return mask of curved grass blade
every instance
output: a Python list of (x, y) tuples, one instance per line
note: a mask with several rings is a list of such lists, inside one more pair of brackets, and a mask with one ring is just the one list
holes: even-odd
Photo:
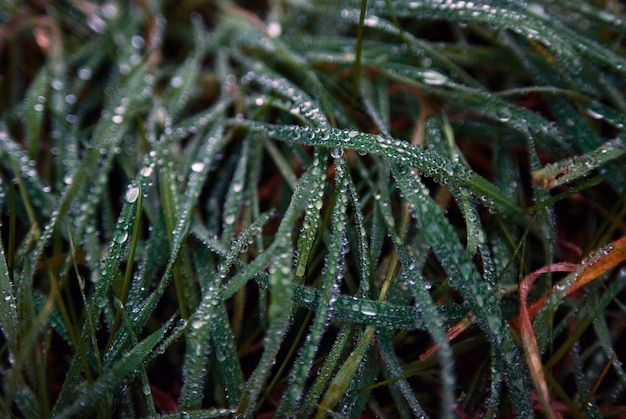
[[(177, 262), (177, 257), (187, 236), (191, 223), (192, 210), (196, 203), (206, 179), (211, 164), (227, 141), (229, 137), (223, 134), (219, 126), (210, 131), (207, 135), (204, 143), (201, 147), (196, 161), (191, 165), (192, 167), (179, 211), (175, 218), (177, 221), (171, 233), (172, 237), (169, 260), (162, 278), (153, 292), (143, 304), (134, 321), (143, 326), (149, 314), (154, 308), (168, 285)], [(224, 104), (229, 100), (219, 101), (210, 114), (214, 119), (222, 112)], [(169, 137), (164, 137), (161, 143), (167, 143)]]
[(399, 140), (388, 140), (378, 135), (362, 133), (354, 130), (324, 129), (286, 125), (276, 125), (247, 121), (231, 121), (232, 124), (245, 126), (252, 130), (265, 132), (270, 136), (289, 143), (303, 144), (314, 146), (347, 148), (363, 152), (382, 155), (399, 164), (408, 165), (443, 182), (466, 187), (478, 196), (485, 196), (492, 201), (495, 208), (506, 214), (519, 213), (519, 208), (508, 199), (492, 184), (485, 179), (466, 167), (443, 156), (411, 145)]
[(18, 353), (18, 319), (14, 288), (5, 258), (4, 248), (0, 237), (0, 293), (3, 297), (0, 300), (0, 327), (9, 350), (13, 357)]
[(295, 279), (297, 283), (302, 283), (305, 275), (319, 226), (320, 222), (320, 211), (323, 206), (324, 189), (326, 181), (326, 173), (321, 163), (320, 150), (316, 150), (311, 169), (314, 180), (313, 190), (306, 207), (301, 231), (298, 239), (297, 248), (297, 259), (295, 271)]
[(441, 367), (441, 377), (443, 396), (441, 402), (441, 417), (452, 418), (453, 416), (455, 376), (453, 369), (454, 363), (451, 350), (445, 330), (434, 301), (429, 293), (425, 279), (418, 270), (414, 268), (413, 258), (410, 256), (400, 238), (390, 229), (391, 234), (398, 256), (403, 268), (402, 273), (404, 280), (409, 286), (416, 300), (416, 304), (420, 309), (420, 315), (427, 329), (439, 347), (439, 351)]
[[(556, 59), (561, 60), (566, 68), (570, 68), (574, 73), (579, 72), (583, 64), (582, 56), (586, 56), (591, 59), (608, 66), (623, 74), (626, 70), (626, 61), (609, 50), (600, 46), (589, 39), (580, 35), (574, 30), (561, 23), (559, 19), (555, 19), (541, 12), (541, 10), (522, 6), (520, 2), (504, 1), (495, 3), (482, 1), (459, 3), (458, 7), (447, 7), (447, 3), (432, 0), (416, 1), (408, 1), (403, 0), (389, 2), (396, 17), (405, 17), (409, 16), (415, 19), (443, 19), (457, 21), (477, 22), (494, 24), (508, 29), (528, 39), (540, 42), (552, 50)], [(387, 4), (381, 1), (378, 5), (378, 10), (371, 10), (379, 15), (384, 14)]]
[[(393, 335), (391, 329), (377, 328), (376, 333), (376, 337), (381, 358), (385, 365), (385, 368), (390, 378), (403, 377), (404, 373), (401, 363), (397, 356), (393, 347)], [(405, 378), (400, 378), (395, 380), (393, 385), (396, 386), (415, 417), (426, 418), (428, 417), (416, 397), (414, 390)]]
[(30, 159), (37, 159), (40, 148), (40, 135), (42, 131), (46, 105), (50, 84), (50, 73), (48, 67), (43, 67), (37, 74), (35, 78), (32, 82), (27, 93), (22, 106), (23, 122), (25, 130), (25, 140), (27, 153)]
[(292, 314), (293, 296), (293, 289), (294, 285), (292, 281), (293, 270), (291, 258), (292, 254), (291, 233), (313, 189), (314, 177), (312, 169), (302, 175), (297, 184), (286, 212), (275, 235), (276, 240), (243, 271), (232, 279), (224, 290), (224, 298), (228, 298), (236, 292), (249, 279), (266, 266), (272, 260), (273, 264), (270, 269), (269, 287), (271, 291), (271, 300), (268, 311), (269, 326), (265, 336), (265, 342), (263, 354), (254, 371), (246, 384), (246, 389), (237, 410), (239, 415), (246, 417), (251, 417), (267, 376), (279, 350), (285, 334), (289, 327)]
[[(320, 127), (329, 127), (330, 124), (327, 118), (323, 114), (317, 101), (304, 91), (296, 84), (289, 80), (274, 73), (271, 69), (267, 68), (259, 69), (257, 65), (255, 71), (250, 71), (243, 76), (242, 80), (242, 84), (247, 85), (255, 84), (275, 96), (283, 97), (290, 104), (289, 113), (295, 117), (302, 119), (305, 123)], [(266, 106), (265, 100), (254, 103), (258, 106)]]
[[(110, 245), (108, 254), (103, 260), (104, 265), (101, 278), (95, 285), (94, 289), (89, 296), (86, 308), (86, 319), (83, 324), (80, 336), (80, 344), (87, 348), (93, 346), (98, 368), (100, 373), (102, 367), (95, 332), (92, 325), (99, 324), (99, 316), (109, 303), (110, 290), (122, 257), (128, 243), (129, 229), (137, 220), (135, 219), (138, 196), (133, 193), (127, 198), (122, 210)], [(78, 362), (83, 354), (79, 350), (74, 356), (70, 370), (77, 373), (68, 374), (52, 412), (56, 411), (68, 403), (72, 393), (78, 384), (75, 380), (81, 379), (76, 370), (79, 366)], [(127, 335), (124, 330), (122, 341), (114, 341), (105, 358), (110, 360), (115, 359), (114, 355), (122, 349), (122, 345)]]
[(80, 390), (75, 400), (56, 415), (56, 417), (63, 418), (70, 418), (82, 413), (93, 407), (103, 395), (113, 391), (120, 386), (123, 380), (132, 375), (143, 365), (153, 349), (163, 337), (169, 325), (166, 325), (152, 334), (132, 348), (123, 356), (111, 365), (110, 369), (104, 372), (96, 381)]
[[(226, 381), (230, 384), (226, 389), (234, 406), (242, 398), (243, 386), (243, 375), (239, 367), (239, 361), (234, 352), (234, 346), (233, 339), (224, 309), (221, 292), (222, 280), (226, 275), (244, 247), (254, 234), (259, 232), (261, 228), (267, 221), (270, 215), (266, 214), (258, 219), (248, 228), (244, 230), (228, 251), (219, 271), (215, 277), (206, 279), (207, 284), (199, 305), (189, 321), (189, 333), (186, 340), (187, 346), (183, 370), (184, 376), (180, 399), (180, 405), (182, 409), (197, 409), (201, 407), (207, 370), (209, 352), (212, 348), (223, 365), (230, 365), (225, 373)], [(214, 346), (208, 345), (211, 340)], [(224, 363), (227, 358), (230, 363)]]
[(230, 184), (229, 190), (226, 196), (223, 212), (222, 235), (221, 239), (222, 243), (229, 243), (232, 237), (237, 221), (239, 217), (241, 204), (243, 200), (243, 196), (244, 186), (248, 161), (248, 142), (243, 142), (241, 153)]
[(535, 184), (544, 188), (549, 189), (571, 182), (590, 173), (591, 171), (603, 166), (609, 161), (620, 158), (626, 153), (626, 149), (621, 140), (617, 139), (606, 143), (591, 152), (576, 156), (571, 158), (547, 165), (540, 169), (534, 170), (532, 174)]
[(0, 154), (8, 156), (2, 160), (7, 169), (13, 171), (15, 176), (19, 181), (18, 186), (23, 199), (26, 212), (30, 222), (34, 224), (38, 222), (37, 214), (42, 214), (45, 216), (50, 216), (50, 208), (55, 208), (57, 204), (57, 199), (49, 191), (50, 189), (44, 183), (40, 177), (35, 166), (35, 160), (29, 159), (27, 154), (9, 134), (5, 129), (4, 124), (0, 121)]
[(360, 296), (367, 297), (369, 294), (371, 274), (370, 253), (367, 240), (367, 234), (365, 230), (365, 219), (360, 204), (360, 200), (351, 176), (349, 176), (347, 186), (351, 205), (353, 209), (354, 219), (355, 224), (354, 228), (356, 237), (358, 254), (357, 253), (359, 272), (360, 276), (359, 291)]
[(519, 351), (515, 344), (508, 324), (504, 322), (500, 308), (496, 289), (490, 284), (484, 282), (462, 248), (454, 230), (430, 196), (424, 192), (424, 187), (406, 167), (395, 166), (393, 173), (399, 188), (407, 200), (413, 207), (414, 215), (423, 229), (423, 234), (441, 263), (448, 271), (450, 285), (458, 289), (469, 303), (470, 308), (476, 316), (478, 323), (499, 356), (503, 357), (509, 377), (508, 383), (511, 395), (515, 400), (514, 406), (518, 415), (532, 417), (532, 405), (528, 396), (530, 391), (527, 374), (518, 368), (521, 361)]
[(325, 266), (324, 274), (320, 290), (321, 296), (315, 315), (304, 345), (290, 373), (288, 390), (284, 395), (278, 410), (279, 414), (299, 411), (304, 387), (323, 334), (333, 313), (333, 304), (336, 299), (339, 285), (343, 277), (345, 247), (344, 243), (346, 231), (346, 208), (348, 203), (347, 190), (347, 175), (344, 157), (337, 157), (335, 161), (335, 167), (336, 199), (330, 224), (332, 229)]
[(315, 382), (312, 387), (303, 406), (302, 411), (303, 417), (310, 417), (315, 409), (319, 398), (333, 376), (341, 357), (344, 353), (345, 349), (348, 345), (348, 340), (352, 333), (352, 326), (346, 325), (341, 328), (326, 358), (323, 366), (317, 375)]

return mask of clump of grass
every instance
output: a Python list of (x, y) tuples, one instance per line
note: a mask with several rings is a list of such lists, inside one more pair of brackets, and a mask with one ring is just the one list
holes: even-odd
[(626, 374), (623, 368), (626, 204), (623, 131), (626, 118), (623, 9), (616, 3), (545, 1), (322, 1), (289, 1), (247, 6), (221, 0), (204, 6), (194, 2), (7, 4), (0, 15), (0, 210), (2, 217), (0, 271), (1, 410), (10, 416), (247, 417), (357, 417), (366, 414), (394, 417), (620, 416), (626, 412)]

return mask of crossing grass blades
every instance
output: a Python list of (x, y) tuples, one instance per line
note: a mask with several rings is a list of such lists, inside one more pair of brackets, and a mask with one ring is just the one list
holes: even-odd
[(0, 16), (0, 245), (0, 334), (1, 412), (14, 417), (462, 417), (617, 417), (626, 415), (625, 329), (626, 241), (625, 147), (626, 103), (625, 11), (618, 1), (421, 0), (213, 2), (147, 0), (140, 2), (4, 2)]

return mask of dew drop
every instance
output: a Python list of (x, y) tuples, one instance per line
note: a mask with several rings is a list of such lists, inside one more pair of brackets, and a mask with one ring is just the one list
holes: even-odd
[(454, 165), (452, 162), (448, 162), (444, 167), (444, 170), (451, 176), (455, 175), (454, 174)]
[(127, 240), (128, 236), (128, 232), (125, 230), (123, 231), (115, 237), (115, 241), (120, 244), (124, 243)]
[(585, 158), (584, 163), (588, 168), (594, 168), (597, 164), (597, 158), (594, 156), (587, 156), (589, 157)]
[(52, 88), (55, 90), (59, 91), (63, 89), (64, 88), (64, 84), (62, 80), (56, 79), (52, 79), (51, 84)]
[(280, 24), (276, 22), (270, 22), (267, 26), (267, 31), (269, 36), (273, 38), (279, 37), (282, 32), (282, 28)]
[(190, 327), (197, 330), (198, 329), (202, 328), (205, 322), (203, 320), (199, 319), (195, 319), (190, 323)]
[(140, 49), (144, 47), (145, 42), (143, 37), (138, 35), (135, 35), (131, 37), (131, 45), (136, 49)]
[(373, 316), (377, 315), (377, 311), (372, 307), (362, 307), (361, 309), (361, 313), (368, 316)]
[(103, 308), (106, 306), (107, 301), (106, 296), (102, 296), (102, 297), (97, 299), (96, 303), (98, 307), (102, 309)]
[(376, 26), (379, 22), (379, 18), (375, 16), (370, 16), (364, 20), (364, 24), (368, 26)]
[(221, 351), (216, 351), (216, 357), (217, 361), (221, 363), (225, 361), (226, 359), (226, 354), (225, 352), (220, 350)]
[(605, 118), (603, 117), (605, 116), (591, 108), (588, 108), (586, 111), (587, 113), (591, 118), (599, 120)]
[(441, 85), (445, 84), (448, 80), (448, 78), (444, 75), (436, 71), (432, 70), (427, 70), (422, 73), (422, 76), (423, 80), (426, 84), (435, 85)]
[(512, 115), (511, 109), (507, 107), (504, 107), (497, 109), (496, 114), (497, 118), (502, 122), (507, 122), (511, 119)]
[(205, 167), (205, 164), (201, 162), (196, 162), (191, 165), (191, 170), (194, 172), (199, 173), (203, 171)]
[(182, 86), (183, 82), (183, 78), (178, 76), (174, 77), (170, 80), (170, 85), (175, 88), (178, 88)]
[(343, 155), (343, 149), (339, 147), (333, 147), (331, 150), (331, 156), (336, 159), (342, 157)]
[(90, 69), (85, 67), (82, 67), (78, 69), (77, 73), (78, 77), (82, 80), (88, 80), (91, 78), (92, 74), (91, 70)]
[(149, 177), (153, 172), (153, 167), (151, 166), (146, 166), (141, 169), (140, 174), (144, 177)]
[(127, 191), (125, 195), (125, 199), (128, 203), (132, 203), (136, 201), (139, 195), (139, 188), (135, 186), (134, 187), (130, 187)]

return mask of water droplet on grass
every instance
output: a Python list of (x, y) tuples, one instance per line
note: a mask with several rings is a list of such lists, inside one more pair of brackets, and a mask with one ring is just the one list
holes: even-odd
[(120, 244), (125, 242), (127, 240), (128, 236), (128, 232), (125, 230), (124, 230), (118, 234), (115, 238), (115, 241)]
[(142, 168), (140, 172), (140, 174), (144, 177), (150, 177), (153, 172), (153, 167), (151, 166), (147, 166), (143, 168)]
[(511, 109), (507, 107), (504, 107), (497, 109), (496, 114), (497, 118), (502, 122), (507, 122), (511, 119), (512, 115)]
[(435, 85), (442, 85), (448, 82), (448, 77), (436, 71), (432, 70), (427, 70), (422, 73), (423, 80), (426, 84)]
[(170, 85), (175, 88), (178, 88), (182, 86), (183, 82), (183, 78), (178, 76), (174, 76), (170, 81)]
[(225, 352), (220, 350), (221, 351), (216, 351), (216, 357), (217, 361), (221, 363), (225, 361), (226, 359), (226, 354)]
[(201, 162), (196, 162), (191, 165), (191, 170), (194, 172), (199, 173), (203, 171), (205, 167), (205, 164)]
[(88, 80), (91, 78), (92, 74), (91, 70), (85, 67), (82, 67), (78, 69), (77, 73), (78, 77), (82, 80)]
[(205, 323), (203, 320), (199, 319), (196, 319), (192, 321), (191, 320), (190, 327), (197, 330), (198, 329), (202, 328)]
[(134, 187), (130, 187), (127, 191), (125, 195), (125, 200), (130, 203), (132, 203), (136, 201), (138, 197), (139, 193), (139, 188), (135, 186)]
[(131, 37), (131, 45), (136, 49), (140, 49), (144, 47), (145, 42), (143, 37), (138, 35), (135, 35)]
[(370, 16), (364, 20), (364, 24), (367, 26), (376, 26), (379, 22), (379, 18), (375, 16)]
[(342, 157), (343, 155), (343, 149), (339, 147), (333, 147), (331, 150), (331, 156), (336, 159)]
[(55, 90), (59, 91), (63, 89), (64, 87), (64, 83), (62, 80), (54, 78), (54, 79), (51, 80), (51, 87)]
[(376, 308), (374, 307), (376, 306), (371, 305), (367, 304), (369, 305), (363, 305), (361, 308), (361, 312), (363, 315), (370, 316), (376, 316), (378, 313)]
[(267, 26), (267, 31), (269, 36), (273, 38), (279, 37), (282, 32), (282, 29), (281, 25), (277, 22), (270, 22)]

